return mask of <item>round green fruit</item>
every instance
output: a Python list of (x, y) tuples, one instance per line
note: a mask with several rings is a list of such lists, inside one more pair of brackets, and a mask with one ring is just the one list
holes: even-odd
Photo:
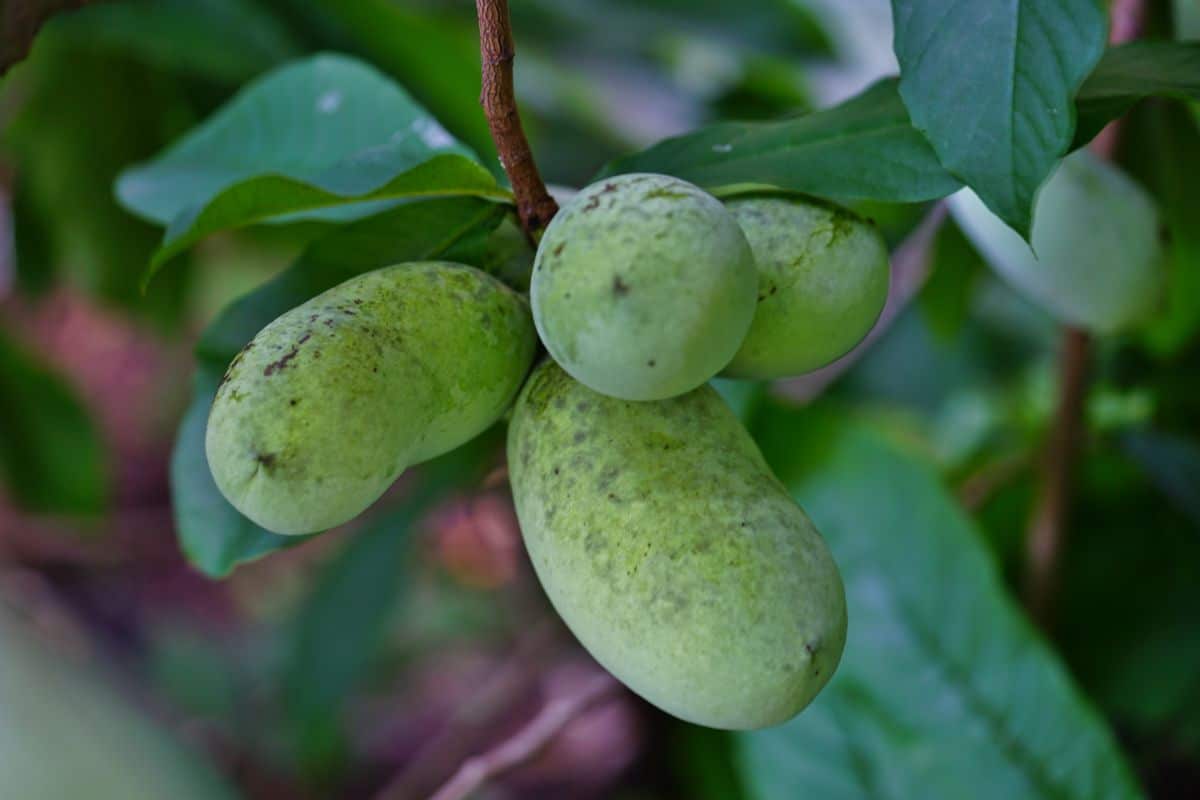
[(206, 450), (211, 472), (222, 493), (241, 513), (266, 529), (283, 534), (309, 534), (341, 524), (365, 510), (409, 466), (453, 449), (492, 425), (508, 408), (531, 364), (537, 339), (524, 298), (477, 269), (452, 263), (426, 262), (395, 265), (356, 277), (283, 314), (262, 330), (232, 362), (216, 395), (208, 422)]
[(706, 382), (730, 361), (748, 330), (754, 310), (757, 279), (750, 247), (730, 213), (714, 198), (690, 183), (664, 175), (630, 174), (603, 180), (584, 189), (556, 215), (538, 246), (530, 295), (535, 322), (546, 348), (567, 372), (597, 392), (628, 400), (655, 400), (682, 394)]
[(628, 402), (593, 392), (549, 361), (534, 371), (518, 400), (507, 437), (510, 478), (524, 539), (540, 581), (557, 611), (588, 651), (606, 668), (646, 700), (683, 719), (716, 728), (753, 729), (782, 723), (802, 710), (829, 680), (839, 661), (846, 638), (846, 604), (840, 574), (821, 536), (769, 469), (753, 441), (709, 385), (663, 402)]
[(848, 210), (797, 195), (769, 194), (730, 199), (726, 204), (751, 244), (759, 274), (758, 302), (751, 329), (723, 374), (734, 378), (775, 379), (809, 372), (826, 365), (852, 350), (870, 331), (886, 303), (890, 277), (887, 246), (875, 226)]

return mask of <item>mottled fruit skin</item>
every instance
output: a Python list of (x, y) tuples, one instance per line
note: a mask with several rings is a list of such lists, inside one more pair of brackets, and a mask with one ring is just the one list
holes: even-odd
[(265, 327), (232, 362), (218, 390), (208, 421), (205, 452), (217, 486), (239, 511), (266, 529), (285, 535), (323, 531), (353, 518), (379, 497), (404, 469), (464, 443), (494, 423), (508, 408), (531, 364), (537, 339), (524, 298), (475, 268), (444, 262), (422, 262), (397, 265), (360, 275), (287, 312)]
[(731, 199), (726, 205), (743, 230), (753, 250), (759, 275), (758, 304), (750, 330), (725, 372), (726, 376), (769, 380), (806, 373), (826, 365), (850, 351), (867, 335), (884, 307), (889, 287), (890, 269), (886, 243), (874, 225), (843, 208), (796, 195), (770, 194)]
[(821, 536), (768, 468), (752, 440), (713, 389), (705, 386), (671, 400), (648, 403), (623, 401), (592, 392), (549, 361), (535, 370), (518, 400), (509, 431), (508, 456), (512, 486), (525, 543), (542, 584), (558, 612), (591, 655), (643, 698), (684, 720), (722, 729), (753, 729), (782, 723), (802, 710), (831, 678), (844, 647), (847, 621), (844, 592), (839, 573)]
[(714, 198), (691, 184), (662, 174), (628, 174), (604, 180), (585, 188), (555, 216), (539, 245), (532, 279), (531, 296), (534, 318), (545, 347), (569, 374), (598, 392), (630, 400), (657, 400), (681, 394), (703, 384), (729, 362), (749, 328), (754, 311), (757, 277), (749, 245), (730, 213)]

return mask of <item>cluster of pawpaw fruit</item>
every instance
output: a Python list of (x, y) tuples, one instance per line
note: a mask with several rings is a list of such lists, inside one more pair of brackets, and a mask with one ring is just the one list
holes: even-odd
[[(528, 299), (482, 270), (447, 262), (404, 263), (360, 275), (287, 312), (265, 327), (229, 366), (210, 413), (205, 450), (217, 486), (235, 507), (264, 528), (287, 535), (317, 532), (349, 520), (371, 505), (406, 468), (458, 447), (512, 411), (508, 435), (508, 470), (523, 536), (538, 577), (559, 614), (596, 659), (642, 697), (683, 719), (719, 728), (750, 729), (781, 723), (802, 710), (829, 680), (840, 658), (846, 635), (845, 595), (837, 568), (818, 532), (767, 466), (753, 441), (708, 381), (717, 375), (770, 380), (817, 369), (849, 351), (871, 329), (886, 299), (889, 275), (886, 247), (873, 225), (844, 209), (792, 194), (765, 191), (721, 201), (685, 181), (663, 175), (631, 174), (603, 180), (582, 190), (552, 221), (538, 245)], [(534, 368), (539, 336), (550, 356)]]

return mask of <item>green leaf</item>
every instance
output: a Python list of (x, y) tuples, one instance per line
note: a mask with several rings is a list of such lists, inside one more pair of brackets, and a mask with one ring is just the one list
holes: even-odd
[(411, 546), (412, 530), (429, 509), (456, 488), (468, 486), (482, 478), (492, 457), (500, 448), (502, 439), (497, 427), (470, 444), (420, 467), (414, 479), (417, 485), (401, 503), (355, 536), (325, 569), (295, 618), (292, 646), (283, 674), (284, 702), (298, 740), (301, 758), (317, 777), (330, 778), (344, 752), (339, 714), (347, 697), (351, 697), (376, 657), (387, 619), (392, 615), (405, 584), (406, 558)]
[(962, 332), (972, 311), (971, 299), (986, 268), (983, 259), (952, 220), (947, 220), (939, 228), (934, 238), (931, 256), (931, 275), (919, 295), (918, 306), (931, 333), (942, 341), (952, 341)]
[[(370, 67), (343, 56), (324, 54), (286, 66), (250, 84), (219, 112), (151, 163), (127, 170), (117, 182), (117, 195), (127, 207), (168, 227), (162, 243), (152, 258), (146, 281), (170, 258), (214, 231), (265, 222), (327, 217), (332, 209), (344, 220), (346, 206), (363, 202), (448, 195), (470, 195), (505, 200), (510, 196), (496, 185), (494, 177), (403, 91)], [(378, 212), (378, 204), (368, 204), (363, 211)]]
[(1152, 96), (1200, 100), (1200, 43), (1181, 43), (1157, 41), (1140, 41), (1109, 49), (1080, 89), (1077, 98), (1078, 120), (1074, 146), (1079, 147), (1087, 143), (1109, 122), (1121, 116), (1136, 102)]
[(475, 238), (484, 236), (499, 224), (506, 212), (506, 207), (470, 196), (410, 203), (342, 227), (313, 242), (296, 263), (264, 285), (229, 305), (201, 335), (196, 355), (220, 373), (253, 336), (277, 316), (328, 289), (364, 272), (400, 262), (454, 257)]
[(357, 274), (398, 262), (452, 256), (473, 240), (485, 236), (505, 214), (505, 207), (476, 198), (458, 197), (411, 203), (337, 229), (312, 243), (297, 263), (268, 283), (234, 302), (205, 330), (197, 346), (198, 362), (194, 397), (177, 435), (171, 466), (173, 504), (181, 546), (190, 563), (210, 577), (225, 577), (238, 565), (302, 541), (307, 537), (280, 536), (262, 529), (240, 514), (218, 491), (207, 464), (204, 441), (208, 412), (223, 372), (236, 353), (275, 317)]
[(87, 7), (74, 14), (62, 16), (54, 21), (55, 33), (76, 42), (121, 52), (162, 68), (228, 83), (241, 83), (287, 59), (300, 55), (302, 50), (279, 21), (249, 0), (127, 0)]
[(0, 331), (0, 436), (0, 477), (16, 502), (31, 511), (76, 514), (93, 514), (102, 510), (106, 499), (105, 453), (97, 431), (86, 410), (70, 387), (59, 377)]
[(1104, 52), (1107, 19), (1095, 0), (1020, 0), (999, 4), (992, 0), (893, 0), (894, 48), (901, 67), (900, 92), (916, 126), (925, 133), (944, 166), (974, 190), (993, 211), (1022, 235), (1028, 238), (1035, 193), (1073, 140), (1074, 120), (1072, 97)]
[(807, 711), (784, 726), (739, 736), (743, 768), (755, 798), (819, 797), (828, 800), (868, 798), (976, 799), (1042, 798), (1096, 800), (1142, 796), (1109, 731), (1009, 596), (977, 530), (929, 464), (885, 441), (880, 431), (818, 409), (792, 410), (776, 406), (759, 417), (755, 429), (767, 460), (821, 529), (843, 573), (849, 605), (849, 637), (842, 663), (829, 686)]
[(869, 200), (884, 202), (918, 202), (942, 197), (958, 189), (960, 184), (940, 164), (932, 149), (910, 122), (893, 80), (883, 80), (840, 106), (797, 117), (770, 122), (718, 124), (656, 144), (648, 150), (613, 161), (601, 172), (601, 176), (633, 172), (656, 172), (674, 175), (710, 189), (748, 184), (767, 184), (846, 202)]
[[(2, 103), (15, 109), (12, 121), (0, 134), (16, 175), (18, 256), (25, 261), (17, 266), (23, 280), (41, 270), (46, 283), (61, 278), (86, 291), (170, 330), (177, 323), (187, 288), (187, 270), (179, 269), (146, 297), (139, 289), (139, 277), (160, 236), (158, 230), (119, 207), (112, 194), (112, 183), (122, 168), (155, 152), (176, 135), (192, 114), (180, 84), (170, 75), (64, 34), (58, 23), (74, 18), (66, 15), (51, 23), (41, 35), (32, 56), (4, 83)], [(41, 253), (28, 250), (30, 233), (43, 233)]]
[(48, 648), (0, 600), (0, 650), (3, 654), (3, 667), (0, 671), (0, 706), (4, 714), (4, 725), (0, 727), (0, 798), (87, 798), (91, 800), (128, 800), (151, 797), (179, 800), (231, 800), (238, 796), (213, 768), (110, 686), (96, 657), (77, 664), (63, 654), (72, 648)]

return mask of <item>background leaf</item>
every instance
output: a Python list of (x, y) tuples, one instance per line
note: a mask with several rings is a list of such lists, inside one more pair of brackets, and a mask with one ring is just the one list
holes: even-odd
[(1078, 119), (1074, 147), (1080, 147), (1087, 143), (1109, 122), (1123, 115), (1135, 103), (1150, 96), (1159, 96), (1195, 100), (1200, 99), (1200, 43), (1179, 43), (1156, 41), (1139, 41), (1109, 49), (1080, 89), (1077, 98)]
[[(150, 274), (175, 254), (212, 232), (283, 218), (291, 221), (362, 201), (460, 194), (507, 198), (490, 173), (473, 160), (470, 153), (398, 87), (370, 67), (343, 56), (325, 54), (289, 65), (249, 85), (218, 113), (152, 162), (126, 171), (117, 182), (117, 194), (127, 207), (168, 227), (162, 244), (152, 259)], [(378, 212), (379, 204), (359, 206), (359, 214)], [(346, 219), (344, 209), (335, 218)]]
[(1074, 128), (1073, 95), (1103, 53), (1106, 35), (1106, 17), (1095, 0), (1017, 0), (999, 5), (992, 0), (893, 0), (894, 48), (901, 67), (900, 92), (916, 126), (925, 133), (944, 166), (971, 187), (996, 214), (1025, 237), (1029, 235), (1034, 194), (1071, 143)]
[(883, 441), (878, 430), (809, 408), (802, 413), (775, 406), (756, 419), (755, 429), (768, 461), (808, 512), (829, 543), (846, 582), (851, 624), (845, 656), (832, 682), (809, 709), (787, 725), (739, 737), (744, 770), (755, 798), (892, 798), (1137, 798), (1139, 791), (1109, 731), (1008, 596), (974, 526), (928, 464)]
[(745, 184), (768, 184), (841, 201), (917, 202), (941, 197), (958, 189), (960, 185), (939, 163), (932, 149), (910, 122), (893, 80), (879, 82), (862, 94), (838, 106), (802, 116), (772, 122), (716, 124), (687, 135), (665, 140), (643, 152), (611, 162), (600, 175), (645, 171), (671, 174), (710, 189)]
[(195, 567), (211, 577), (226, 577), (236, 566), (307, 538), (275, 535), (261, 528), (240, 514), (219, 492), (209, 470), (204, 449), (204, 435), (209, 410), (224, 369), (240, 349), (275, 317), (357, 274), (394, 263), (443, 257), (450, 258), (475, 246), (505, 215), (505, 207), (476, 198), (462, 197), (411, 203), (337, 229), (312, 243), (297, 263), (269, 282), (229, 306), (203, 333), (197, 347), (197, 371), (192, 402), (178, 432), (172, 458), (172, 495), (178, 533), (184, 553)]
[(107, 492), (104, 449), (94, 424), (71, 388), (58, 376), (0, 331), (0, 421), (0, 477), (16, 502), (29, 510), (73, 514), (93, 514), (103, 509)]
[(4, 655), (4, 667), (0, 672), (0, 703), (6, 723), (0, 727), (0, 796), (28, 799), (86, 797), (96, 800), (127, 800), (138, 797), (170, 797), (179, 800), (231, 800), (237, 795), (207, 764), (106, 684), (95, 663), (74, 664), (33, 637), (4, 601), (0, 601), (0, 650)]

